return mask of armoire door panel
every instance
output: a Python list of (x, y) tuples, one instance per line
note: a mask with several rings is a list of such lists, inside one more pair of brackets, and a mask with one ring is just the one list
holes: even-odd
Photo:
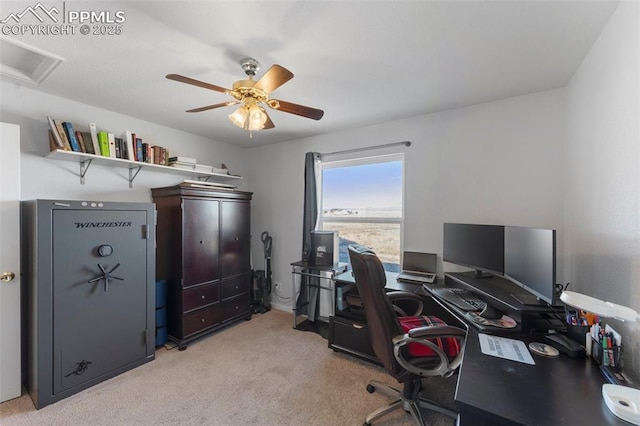
[(250, 268), (250, 203), (226, 201), (221, 203), (221, 237), (222, 243), (221, 247), (222, 277), (227, 277), (247, 272)]
[(215, 280), (220, 278), (219, 267), (219, 201), (192, 199), (183, 200), (183, 287)]

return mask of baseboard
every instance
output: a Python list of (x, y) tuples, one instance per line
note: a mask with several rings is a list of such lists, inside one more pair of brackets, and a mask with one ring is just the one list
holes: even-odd
[(288, 305), (277, 303), (273, 303), (275, 302), (271, 301), (271, 307), (278, 310), (288, 312), (292, 312), (292, 307)]

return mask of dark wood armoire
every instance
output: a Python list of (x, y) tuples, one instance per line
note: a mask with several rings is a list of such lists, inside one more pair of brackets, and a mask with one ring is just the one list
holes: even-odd
[(213, 332), (235, 321), (251, 318), (251, 307), (250, 216), (252, 193), (184, 183), (176, 186), (152, 189), (152, 195), (157, 211), (157, 252), (156, 275), (158, 280), (167, 280), (169, 287), (167, 305), (167, 330), (169, 339), (177, 343), (182, 351), (187, 347), (188, 342)]

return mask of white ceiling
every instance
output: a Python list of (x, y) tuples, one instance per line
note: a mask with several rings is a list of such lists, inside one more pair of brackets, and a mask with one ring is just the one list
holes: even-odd
[[(296, 139), (565, 86), (616, 7), (616, 1), (475, 1), (199, 1), (63, 2), (67, 10), (126, 12), (121, 35), (14, 35), (10, 37), (66, 59), (38, 86), (39, 90), (228, 143), (246, 147)], [(258, 77), (274, 62), (292, 71), (295, 77), (273, 93), (272, 97), (325, 110), (320, 122), (268, 109), (276, 128), (253, 133), (251, 140), (246, 132), (232, 125), (226, 116), (234, 110), (234, 106), (190, 114), (183, 111), (232, 99), (227, 95), (165, 79), (167, 73), (176, 73), (228, 88), (236, 80), (245, 78), (238, 61), (245, 56), (255, 57), (263, 65)], [(0, 2), (0, 20), (38, 2)], [(63, 1), (45, 1), (45, 6), (57, 5), (62, 11)]]

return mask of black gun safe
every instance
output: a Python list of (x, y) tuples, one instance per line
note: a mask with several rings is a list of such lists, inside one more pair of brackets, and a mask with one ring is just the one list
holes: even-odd
[(23, 294), (23, 370), (26, 388), (38, 409), (155, 359), (155, 209), (153, 203), (123, 203), (88, 201), (32, 200), (22, 202)]

